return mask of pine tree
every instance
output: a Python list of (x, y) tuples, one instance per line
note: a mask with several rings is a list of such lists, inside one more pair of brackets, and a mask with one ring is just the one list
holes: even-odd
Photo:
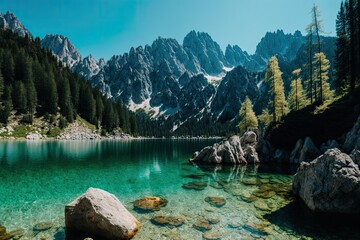
[(4, 90), (4, 79), (2, 74), (1, 67), (0, 68), (0, 103), (3, 98)]
[(266, 108), (267, 109), (263, 109), (262, 114), (258, 116), (258, 118), (261, 124), (265, 127), (269, 126), (272, 121), (272, 115), (270, 114), (268, 109)]
[(28, 58), (26, 62), (25, 77), (26, 96), (27, 98), (27, 114), (28, 112), (29, 116), (30, 123), (32, 123), (33, 117), (33, 115), (37, 106), (37, 94), (35, 86), (34, 81), (32, 70), (32, 64), (30, 60)]
[(313, 101), (313, 60), (313, 24), (311, 23), (307, 26), (306, 30), (307, 34), (308, 47), (307, 51), (309, 55), (309, 61), (308, 65), (309, 71), (309, 78), (307, 81), (307, 86), (308, 84), (307, 91), (310, 98), (310, 102), (312, 105)]
[(297, 69), (292, 72), (294, 79), (291, 83), (289, 96), (288, 97), (288, 101), (290, 109), (296, 111), (305, 107), (308, 103), (308, 102), (304, 93), (303, 89), (302, 80), (300, 76), (301, 70), (302, 69)]
[[(334, 94), (334, 92), (330, 89), (330, 85), (328, 81), (329, 79), (329, 75), (328, 77), (330, 65), (330, 61), (328, 60), (323, 52), (320, 53), (316, 53), (314, 57), (314, 66), (316, 66), (314, 70), (314, 77), (315, 81), (319, 87), (319, 89), (321, 85), (322, 93), (322, 101), (329, 101), (333, 100)], [(320, 66), (319, 62), (323, 62)], [(321, 78), (315, 78), (319, 76), (321, 76)], [(321, 101), (320, 99), (317, 100)]]
[(14, 85), (14, 89), (13, 93), (12, 102), (14, 103), (14, 107), (18, 112), (19, 113), (26, 113), (27, 107), (27, 99), (25, 87), (24, 83), (20, 81), (16, 81)]
[(130, 119), (130, 128), (131, 134), (136, 135), (137, 131), (137, 126), (136, 119), (134, 114), (131, 114)]
[(271, 99), (269, 103), (269, 104), (272, 108), (273, 121), (276, 122), (278, 121), (289, 112), (288, 104), (285, 98), (284, 88), (283, 83), (282, 76), (281, 78), (282, 73), (280, 70), (277, 57), (273, 56), (269, 61), (267, 67), (265, 75), (265, 81), (270, 83), (270, 91)]
[[(320, 34), (323, 33), (324, 33), (323, 28), (322, 21), (320, 18), (320, 12), (317, 5), (314, 4), (312, 8), (312, 21), (311, 26), (313, 27), (317, 40), (318, 53), (322, 52), (321, 51), (321, 41)], [(319, 95), (318, 99), (321, 104), (323, 101), (323, 88), (322, 90), (323, 85), (321, 83), (320, 86), (319, 91)], [(318, 68), (321, 69), (322, 69), (322, 64), (321, 57), (317, 63), (319, 65)], [(320, 70), (319, 74), (321, 75), (317, 76), (318, 79), (322, 79), (321, 72)], [(317, 92), (315, 89), (315, 98), (317, 98)], [(315, 86), (314, 87), (316, 90), (316, 83), (314, 84)]]
[(252, 103), (248, 96), (246, 96), (244, 102), (243, 102), (239, 112), (239, 115), (241, 120), (238, 126), (241, 134), (246, 131), (251, 130), (252, 130), (258, 127), (258, 122), (255, 114), (252, 107)]
[(99, 93), (96, 98), (96, 116), (98, 124), (99, 125), (101, 125), (104, 112), (104, 106), (101, 95)]
[(347, 93), (350, 85), (349, 80), (349, 64), (350, 66), (349, 59), (349, 39), (346, 32), (347, 25), (346, 16), (346, 12), (345, 7), (343, 2), (341, 2), (340, 10), (339, 10), (336, 21), (336, 29), (337, 37), (336, 44), (335, 61), (336, 77), (334, 83), (338, 93)]
[(47, 96), (46, 94), (45, 106), (46, 112), (50, 113), (51, 114), (56, 114), (58, 109), (58, 98), (57, 87), (55, 81), (54, 74), (51, 72), (50, 72), (47, 77), (46, 89), (48, 92)]
[(350, 48), (350, 90), (354, 92), (355, 87), (356, 71), (356, 55), (355, 46), (356, 42), (355, 33), (356, 29), (355, 24), (356, 19), (355, 18), (355, 11), (354, 6), (355, 8), (354, 2), (353, 0), (349, 0), (349, 13), (348, 11), (349, 16), (349, 20)]
[(61, 81), (59, 81), (59, 106), (61, 110), (61, 114), (66, 117), (67, 122), (71, 122), (70, 123), (74, 121), (73, 110), (71, 98), (70, 87), (69, 80), (65, 77), (66, 78), (62, 78)]

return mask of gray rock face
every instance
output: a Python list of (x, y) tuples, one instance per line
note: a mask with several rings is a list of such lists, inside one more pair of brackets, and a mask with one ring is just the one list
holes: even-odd
[(75, 72), (83, 76), (87, 79), (91, 79), (91, 78), (99, 73), (101, 69), (104, 65), (104, 59), (100, 59), (99, 62), (91, 55), (90, 55), (75, 63), (72, 69)]
[(211, 105), (211, 111), (219, 116), (219, 121), (224, 122), (228, 120), (232, 119), (237, 116), (242, 103), (247, 95), (250, 99), (254, 99), (258, 96), (259, 92), (257, 87), (255, 79), (255, 75), (250, 73), (242, 67), (240, 66), (227, 73), (227, 74), (220, 83), (213, 101)]
[(8, 11), (7, 11), (5, 15), (0, 12), (0, 27), (4, 29), (9, 29), (18, 34), (19, 36), (24, 37), (27, 35), (28, 36), (32, 38), (33, 37), (29, 30), (25, 28), (25, 27), (17, 18), (14, 14)]
[(336, 140), (328, 140), (327, 142), (323, 143), (320, 147), (320, 149), (323, 153), (330, 149), (335, 148), (339, 148), (339, 145)]
[(219, 45), (214, 41), (212, 39), (209, 34), (200, 32), (191, 31), (188, 35), (184, 38), (183, 45), (189, 55), (195, 57), (198, 61), (201, 67), (202, 71), (211, 75), (215, 75), (222, 72), (224, 66), (228, 66), (227, 62), (221, 49)]
[(304, 142), (302, 139), (299, 139), (296, 143), (294, 149), (291, 151), (290, 156), (290, 162), (293, 163), (299, 163), (299, 159), (302, 148), (303, 148)]
[(346, 134), (346, 138), (344, 144), (343, 143), (343, 148), (345, 152), (349, 153), (354, 149), (360, 149), (360, 115), (352, 129)]
[(317, 148), (311, 139), (312, 138), (306, 137), (299, 156), (297, 164), (298, 163), (305, 161), (309, 162), (310, 161), (317, 157), (321, 154), (320, 150)]
[(190, 161), (194, 162), (209, 163), (213, 163), (220, 164), (218, 163), (231, 164), (237, 164), (256, 163), (260, 163), (256, 149), (256, 133), (249, 131), (241, 138), (239, 136), (235, 135), (211, 146), (206, 147), (199, 152), (195, 152), (193, 156)]
[(360, 169), (360, 150), (355, 150), (355, 149), (351, 152), (350, 156), (352, 159), (359, 167)]
[(115, 196), (103, 190), (94, 188), (89, 188), (86, 193), (67, 205), (65, 208), (65, 217), (66, 231), (72, 231), (85, 233), (89, 235), (98, 236), (109, 240), (116, 239), (131, 239), (136, 233), (140, 226), (140, 222), (129, 212), (127, 210)]
[(41, 41), (41, 46), (51, 51), (58, 59), (64, 63), (64, 65), (68, 66), (71, 68), (77, 63), (81, 60), (81, 56), (79, 52), (76, 48), (67, 37), (61, 35), (55, 34), (47, 34)]
[(302, 162), (297, 172), (294, 177), (293, 184), (293, 192), (299, 196), (311, 210), (322, 212), (345, 213), (360, 213), (360, 173), (359, 168), (347, 154), (341, 152), (337, 149), (331, 149), (310, 163)]

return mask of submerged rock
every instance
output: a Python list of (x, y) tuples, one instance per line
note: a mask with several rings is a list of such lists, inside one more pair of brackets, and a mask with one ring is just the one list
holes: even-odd
[(359, 168), (347, 154), (341, 152), (337, 149), (330, 149), (316, 159), (309, 163), (302, 163), (294, 177), (292, 191), (299, 196), (311, 210), (323, 212), (346, 213), (360, 213), (360, 173)]
[(201, 179), (207, 175), (204, 174), (190, 174), (186, 175), (181, 175), (181, 177), (185, 178), (200, 179)]
[(204, 235), (202, 235), (204, 239), (211, 240), (220, 240), (222, 236), (222, 234), (216, 231), (211, 230), (213, 231), (208, 231), (204, 233), (202, 234)]
[(160, 215), (153, 217), (151, 220), (152, 223), (156, 225), (164, 226), (177, 227), (181, 226), (184, 222), (184, 219), (183, 219), (179, 217), (169, 216)]
[(103, 190), (94, 188), (89, 188), (86, 193), (85, 193), (69, 204), (65, 208), (65, 218), (66, 230), (69, 231), (80, 232), (95, 235), (107, 239), (129, 239), (133, 237), (140, 227), (140, 223), (122, 204), (115, 196)]
[(200, 219), (193, 224), (193, 227), (198, 230), (203, 231), (208, 231), (212, 229), (212, 227), (208, 220), (207, 220), (203, 218)]
[(226, 200), (222, 197), (213, 196), (209, 196), (205, 198), (205, 201), (209, 203), (211, 205), (215, 207), (221, 207), (225, 205), (226, 204)]
[(152, 196), (146, 196), (145, 198), (139, 199), (135, 201), (134, 202), (133, 204), (135, 209), (145, 211), (156, 211), (160, 210), (161, 207), (165, 207), (167, 204), (169, 202), (165, 199), (160, 197)]
[(190, 183), (183, 184), (182, 187), (186, 189), (191, 189), (201, 191), (199, 190), (204, 190), (208, 185), (208, 183), (206, 182), (188, 182)]
[(43, 222), (36, 224), (33, 228), (33, 230), (38, 232), (43, 231), (45, 231), (53, 227), (55, 225), (51, 222)]

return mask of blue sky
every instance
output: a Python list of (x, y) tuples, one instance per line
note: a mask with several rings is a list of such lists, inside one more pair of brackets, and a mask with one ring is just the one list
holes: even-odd
[(297, 29), (303, 32), (311, 18), (310, 12), (313, 2), (317, 4), (321, 12), (325, 31), (331, 35), (335, 35), (335, 21), (341, 0), (30, 0), (3, 0), (0, 5), (2, 13), (10, 9), (34, 35), (42, 38), (48, 33), (56, 33), (68, 36), (84, 57), (90, 53), (97, 58), (103, 57), (108, 60), (113, 54), (122, 54), (134, 46), (149, 44), (159, 36), (174, 38), (181, 43), (186, 34), (192, 30), (209, 33), (215, 41), (217, 41), (224, 51), (227, 44), (236, 44), (250, 53), (254, 52), (257, 44), (267, 31), (274, 31), (278, 29), (293, 33)]

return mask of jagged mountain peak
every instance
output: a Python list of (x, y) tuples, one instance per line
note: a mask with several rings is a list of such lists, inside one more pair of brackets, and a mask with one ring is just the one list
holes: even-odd
[(68, 66), (71, 68), (82, 59), (80, 53), (77, 49), (72, 43), (69, 38), (62, 35), (56, 34), (47, 34), (41, 42), (42, 47), (46, 48), (51, 51), (52, 51), (55, 56), (64, 63), (64, 65)]
[(228, 62), (227, 62), (223, 53), (218, 43), (213, 40), (209, 34), (202, 32), (196, 32), (193, 30), (184, 37), (183, 46), (190, 56), (197, 58), (201, 68), (201, 72), (207, 73), (211, 75), (216, 75), (222, 72), (224, 66), (229, 66)]
[(300, 31), (297, 31), (293, 34), (289, 33), (285, 34), (283, 30), (278, 30), (275, 32), (267, 32), (261, 40), (257, 46), (255, 54), (259, 55), (264, 58), (268, 59), (276, 54), (280, 54), (289, 59), (290, 61), (294, 59), (299, 48), (304, 44), (305, 40)]
[(25, 37), (26, 35), (32, 38), (33, 37), (31, 33), (18, 19), (15, 15), (15, 14), (9, 11), (7, 11), (6, 14), (2, 14), (0, 11), (0, 27), (5, 29), (9, 29), (16, 33), (20, 36)]

